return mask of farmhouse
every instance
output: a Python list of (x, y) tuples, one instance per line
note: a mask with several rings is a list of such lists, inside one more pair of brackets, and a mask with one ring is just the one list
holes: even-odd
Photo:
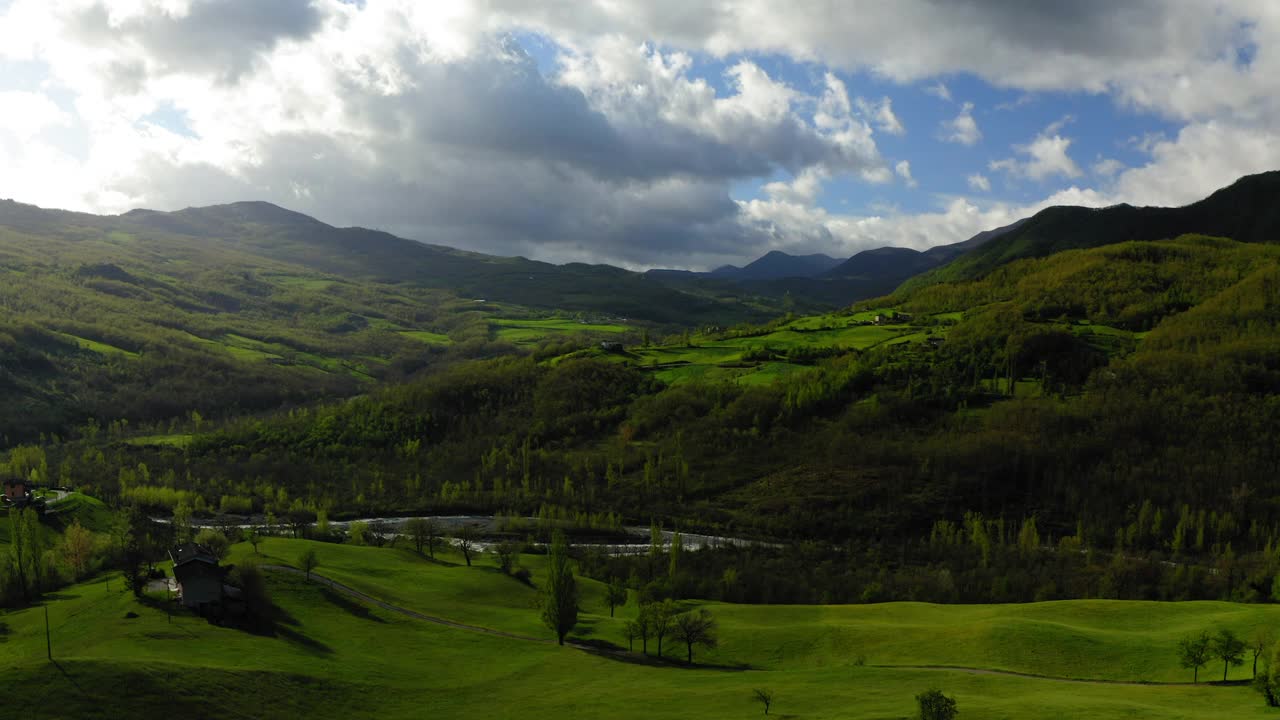
[(223, 569), (219, 567), (216, 557), (205, 548), (194, 543), (186, 543), (170, 551), (170, 556), (173, 562), (173, 573), (177, 586), (179, 602), (184, 606), (202, 612), (221, 605), (224, 596), (223, 583)]
[(602, 341), (600, 344), (601, 349), (606, 352), (621, 352), (623, 349), (623, 343), (612, 341)]
[(31, 498), (30, 488), (25, 480), (13, 478), (4, 479), (4, 500), (9, 503), (19, 506), (27, 504)]

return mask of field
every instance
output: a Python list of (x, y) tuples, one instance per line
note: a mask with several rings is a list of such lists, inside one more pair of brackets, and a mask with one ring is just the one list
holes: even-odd
[(490, 319), (490, 324), (498, 339), (518, 344), (533, 344), (549, 338), (568, 335), (591, 334), (618, 335), (631, 331), (628, 326), (615, 323), (596, 323), (556, 317), (529, 319), (501, 318)]
[(947, 329), (960, 313), (945, 313), (936, 317), (938, 324), (926, 327), (891, 321), (879, 325), (870, 324), (877, 314), (892, 312), (887, 309), (853, 314), (832, 314), (800, 317), (748, 334), (718, 331), (691, 335), (688, 340), (648, 346), (630, 346), (624, 354), (587, 351), (620, 362), (627, 362), (652, 370), (659, 379), (672, 384), (693, 380), (730, 380), (750, 385), (767, 384), (811, 366), (811, 361), (805, 358), (815, 353), (839, 352), (910, 343), (921, 344), (932, 336), (945, 338)]
[[(643, 660), (638, 654), (557, 647), (537, 621), (535, 590), (497, 572), (486, 556), (469, 569), (452, 553), (433, 563), (406, 550), (364, 548), (270, 538), (260, 548), (266, 562), (285, 562), (310, 545), (320, 554), (319, 573), (386, 601), (426, 614), (527, 636), (524, 640), (449, 627), (364, 605), (330, 589), (278, 571), (267, 572), (282, 617), (273, 636), (214, 626), (184, 613), (167, 614), (162, 603), (138, 604), (123, 592), (118, 577), (101, 578), (63, 590), (48, 602), (55, 665), (46, 660), (42, 609), (37, 607), (0, 616), (0, 665), (10, 679), (7, 703), (30, 711), (24, 717), (111, 717), (154, 712), (241, 717), (493, 717), (742, 718), (761, 714), (750, 698), (753, 687), (771, 688), (777, 697), (771, 716), (798, 718), (907, 718), (913, 714), (913, 695), (934, 685), (957, 697), (964, 718), (1252, 718), (1270, 717), (1258, 695), (1246, 687), (1090, 683), (923, 667), (947, 665), (1100, 680), (1187, 682), (1170, 649), (1179, 634), (1224, 626), (1246, 632), (1256, 624), (1280, 621), (1274, 608), (1216, 603), (1156, 604), (1085, 601), (1005, 606), (938, 606), (904, 603), (848, 607), (708, 605), (720, 621), (721, 648), (692, 667)], [(582, 629), (571, 638), (621, 646), (620, 624), (636, 610), (631, 603), (610, 620), (597, 583), (582, 579)], [(525, 555), (523, 561), (539, 579), (543, 558)], [(252, 555), (251, 547), (236, 545), (233, 560)], [(1201, 672), (1202, 680), (1222, 671), (1212, 665)], [(1231, 677), (1248, 678), (1248, 663)]]

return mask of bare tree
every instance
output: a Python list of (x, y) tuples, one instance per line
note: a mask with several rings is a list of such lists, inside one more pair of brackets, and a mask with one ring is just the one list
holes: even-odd
[(428, 521), (424, 518), (411, 518), (404, 524), (404, 530), (409, 537), (417, 553), (421, 555), (428, 540), (428, 530), (427, 525)]
[(690, 612), (678, 616), (674, 619), (672, 634), (675, 639), (685, 644), (687, 649), (687, 662), (692, 665), (693, 659), (693, 649), (695, 645), (711, 649), (718, 647), (718, 635), (716, 621), (710, 612), (705, 609), (699, 609), (696, 613)]
[(753, 689), (753, 700), (762, 704), (764, 711), (764, 715), (768, 715), (775, 696), (773, 691), (769, 689), (759, 688)]
[(464, 524), (459, 529), (455, 535), (456, 545), (463, 554), (467, 567), (471, 566), (472, 555), (475, 550), (476, 534), (475, 529), (470, 525)]
[(1264, 626), (1256, 626), (1250, 638), (1249, 647), (1253, 657), (1253, 677), (1257, 679), (1257, 672), (1258, 660), (1261, 655), (1274, 645), (1276, 641), (1274, 632), (1271, 628)]

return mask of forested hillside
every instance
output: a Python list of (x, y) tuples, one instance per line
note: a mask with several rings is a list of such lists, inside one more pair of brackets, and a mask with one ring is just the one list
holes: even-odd
[(1276, 242), (1280, 234), (1280, 170), (1245, 177), (1198, 202), (1179, 208), (1139, 207), (1120, 205), (1099, 209), (1076, 207), (1050, 207), (941, 268), (914, 279), (909, 285), (963, 281), (979, 278), (1003, 264), (1019, 259), (1045, 257), (1064, 250), (1097, 247), (1128, 241), (1149, 241), (1165, 239), (1188, 233), (1227, 237), (1247, 243)]
[[(1269, 598), (1280, 537), (1280, 402), (1280, 245), (1185, 234), (1169, 240), (1118, 243), (1007, 262), (976, 279), (914, 284), (840, 314), (682, 333), (659, 343), (644, 329), (586, 324), (627, 346), (527, 345), (539, 322), (495, 320), (447, 295), (414, 296), (406, 288), (264, 269), (216, 274), (175, 263), (170, 276), (107, 261), (139, 246), (120, 236), (73, 271), (41, 269), (33, 256), (5, 296), (10, 307), (59, 307), (16, 331), (66, 344), (67, 354), (37, 353), (34, 360), (88, 368), (73, 402), (122, 403), (149, 398), (180, 419), (136, 431), (119, 423), (22, 452), (44, 456), (43, 471), (108, 499), (167, 513), (177, 507), (287, 517), (430, 512), (536, 515), (600, 529), (629, 521), (804, 542), (788, 546), (803, 557), (720, 554), (696, 575), (704, 581), (732, 568), (740, 585), (698, 590), (720, 598), (845, 601), (850, 599), (1013, 600), (1062, 597)], [(294, 363), (261, 363), (255, 380), (163, 384), (164, 373), (128, 375), (151, 358), (214, 373), (220, 361), (191, 362), (210, 340), (245, 349), (241, 337), (297, 348)], [(191, 387), (215, 388), (207, 402), (227, 411), (204, 425), (179, 413)], [(287, 304), (297, 319), (270, 335), (255, 323)], [(322, 349), (342, 360), (344, 373), (307, 364)], [(413, 347), (400, 361), (356, 363)], [(440, 348), (441, 362), (420, 361), (426, 343)], [(10, 356), (32, 357), (15, 334)], [(240, 305), (237, 313), (214, 312), (215, 303)]]
[[(498, 258), (427, 245), (360, 228), (339, 229), (265, 203), (244, 203), (170, 213), (135, 211), (116, 218), (52, 211), (3, 200), (0, 205), (0, 379), (6, 402), (0, 408), (0, 445), (34, 440), (43, 435), (86, 435), (107, 427), (118, 437), (128, 424), (185, 424), (193, 415), (226, 418), (358, 394), (383, 381), (402, 381), (424, 367), (465, 359), (514, 353), (531, 339), (499, 324), (505, 320), (553, 315), (603, 322), (607, 331), (667, 328), (765, 315), (731, 298), (723, 301), (674, 290), (617, 268), (549, 265), (516, 258)], [(567, 335), (597, 326), (585, 323)]]
[[(625, 520), (811, 542), (808, 560), (719, 556), (740, 574), (744, 598), (852, 600), (874, 598), (1001, 600), (1066, 597), (1266, 597), (1276, 570), (1273, 548), (1280, 539), (1280, 511), (1272, 501), (1280, 474), (1280, 352), (1280, 247), (1190, 236), (1168, 241), (1124, 244), (1016, 262), (981, 280), (899, 294), (897, 323), (920, 338), (861, 350), (844, 347), (768, 384), (685, 379), (668, 387), (643, 363), (579, 354), (556, 361), (523, 357), (465, 363), (346, 402), (223, 423), (175, 443), (170, 437), (48, 447), (50, 468), (108, 499), (139, 501), (162, 513), (183, 502), (204, 511), (354, 514), (420, 511), (535, 514), (599, 526)], [(704, 568), (697, 577), (717, 577), (724, 568)], [(850, 567), (849, 552), (867, 560)]]

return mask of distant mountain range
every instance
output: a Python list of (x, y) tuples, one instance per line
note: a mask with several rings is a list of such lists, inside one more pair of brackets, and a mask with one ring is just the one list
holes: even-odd
[(655, 269), (641, 274), (611, 266), (576, 263), (557, 265), (516, 257), (495, 257), (397, 237), (388, 233), (356, 227), (339, 228), (265, 202), (244, 202), (166, 212), (136, 210), (115, 217), (43, 209), (10, 201), (0, 201), (0, 226), (28, 234), (74, 239), (125, 233), (142, 240), (163, 239), (164, 248), (187, 247), (195, 258), (208, 243), (278, 262), (286, 262), (353, 280), (365, 279), (449, 290), (462, 296), (548, 309), (598, 312), (667, 324), (727, 323), (763, 319), (779, 312), (785, 297), (800, 311), (839, 307), (864, 299), (889, 294), (909, 280), (911, 285), (972, 279), (1013, 260), (1131, 240), (1155, 240), (1190, 233), (1224, 236), (1247, 242), (1280, 241), (1280, 171), (1245, 177), (1199, 202), (1180, 208), (1117, 206), (1107, 208), (1053, 207), (1007, 226), (982, 232), (965, 241), (921, 251), (889, 247), (868, 250), (843, 260), (822, 254), (794, 255), (775, 250), (742, 267), (726, 266), (707, 272)]
[(905, 248), (885, 247), (863, 251), (844, 261), (821, 254), (795, 256), (779, 251), (772, 251), (743, 267), (726, 266), (707, 272), (696, 272), (673, 270), (650, 270), (647, 275), (676, 284), (695, 284), (699, 281), (731, 283), (750, 293), (774, 297), (786, 295), (820, 305), (845, 305), (858, 300), (890, 293), (907, 279), (941, 266), (1020, 226), (1024, 219), (1010, 225), (982, 232), (963, 242), (940, 246), (923, 251)]
[[(464, 297), (545, 309), (602, 313), (671, 325), (719, 324), (766, 319), (781, 310), (755, 298), (750, 304), (733, 295), (656, 283), (642, 274), (607, 265), (572, 264), (558, 265), (516, 257), (498, 257), (405, 239), (385, 232), (356, 227), (337, 228), (305, 215), (263, 202), (243, 202), (165, 212), (138, 209), (118, 216), (104, 216), (40, 208), (11, 201), (0, 201), (0, 226), (32, 236), (68, 239), (108, 239), (116, 232), (131, 237), (158, 257), (179, 252), (199, 263), (205, 251), (223, 248), (248, 256), (287, 263), (350, 280), (405, 284), (448, 290)], [(0, 246), (0, 266), (5, 256)]]

